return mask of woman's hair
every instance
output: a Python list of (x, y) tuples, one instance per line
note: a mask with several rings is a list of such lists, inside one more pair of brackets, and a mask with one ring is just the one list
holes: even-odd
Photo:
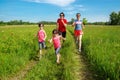
[(56, 30), (55, 28), (52, 32), (52, 34), (57, 34), (58, 32), (57, 28)]
[(44, 27), (44, 24), (40, 23), (37, 25), (40, 27)]
[(65, 16), (66, 15), (62, 12), (58, 15), (61, 16), (61, 15)]
[(78, 15), (82, 16), (81, 15), (80, 13), (76, 13), (76, 17)]

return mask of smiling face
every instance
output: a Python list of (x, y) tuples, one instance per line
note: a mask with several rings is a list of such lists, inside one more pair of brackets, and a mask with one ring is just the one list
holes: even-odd
[(55, 28), (52, 33), (54, 37), (58, 36), (58, 32)]
[(38, 24), (40, 29), (43, 29), (44, 25), (41, 23), (39, 24)]
[(77, 13), (76, 16), (79, 21), (81, 15), (79, 14), (81, 13)]
[(64, 13), (60, 13), (60, 18), (63, 19), (64, 17)]

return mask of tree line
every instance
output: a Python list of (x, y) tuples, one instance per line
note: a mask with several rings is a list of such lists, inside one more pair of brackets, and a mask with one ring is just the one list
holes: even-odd
[(1, 21), (0, 20), (0, 25), (27, 25), (36, 24), (32, 22), (27, 22), (20, 20), (12, 20), (7, 22)]
[[(94, 23), (87, 22), (87, 19), (85, 18), (83, 18), (83, 24), (87, 25), (85, 24), (94, 25), (92, 24), (97, 25), (120, 25), (120, 10), (119, 12), (115, 12), (113, 11), (109, 16), (109, 21), (107, 22), (92, 22)], [(0, 25), (28, 25), (40, 23), (38, 22), (34, 23), (36, 22), (27, 22), (20, 20), (11, 20), (13, 21), (3, 22), (5, 21), (0, 21)], [(56, 24), (56, 22), (48, 21), (39, 21), (45, 24), (52, 25), (52, 24)], [(74, 18), (72, 18), (71, 21), (68, 22), (68, 24), (72, 24), (74, 20)]]

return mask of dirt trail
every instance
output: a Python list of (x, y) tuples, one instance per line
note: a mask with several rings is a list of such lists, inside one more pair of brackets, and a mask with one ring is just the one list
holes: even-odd
[[(93, 69), (86, 57), (84, 53), (83, 52), (79, 53), (77, 48), (74, 53), (75, 55), (75, 59), (77, 64), (76, 65), (74, 69), (75, 69), (75, 73), (77, 77), (77, 80), (96, 80), (96, 76), (97, 76), (93, 70), (91, 69)], [(70, 30), (68, 30), (68, 34), (69, 33), (73, 36), (73, 32)], [(75, 37), (73, 37), (73, 38), (74, 38)]]
[(95, 77), (95, 75), (91, 68), (91, 66), (87, 60), (84, 55), (84, 53), (77, 54), (79, 53), (77, 51), (76, 53), (76, 57), (75, 55), (76, 60), (78, 63), (76, 67), (77, 71), (76, 69), (77, 79), (78, 80), (96, 80)]
[(25, 67), (26, 68), (24, 68), (17, 73), (17, 74), (12, 77), (11, 77), (8, 79), (6, 80), (22, 80), (26, 75), (37, 63), (37, 61), (35, 61), (31, 60)]
[[(74, 53), (75, 55), (75, 59), (77, 63), (74, 69), (75, 69), (75, 73), (77, 78), (77, 80), (96, 80), (95, 76), (96, 76), (94, 72), (93, 72), (90, 64), (86, 58), (84, 53), (78, 53), (78, 52), (76, 49)], [(25, 78), (27, 73), (32, 69), (34, 68), (35, 65), (36, 67), (37, 61), (32, 60), (24, 67), (26, 68), (24, 68), (17, 73), (17, 74), (12, 77), (11, 77), (8, 79), (6, 80), (21, 80)]]

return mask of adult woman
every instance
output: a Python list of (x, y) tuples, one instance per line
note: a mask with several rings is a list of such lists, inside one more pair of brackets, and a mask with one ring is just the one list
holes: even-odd
[(59, 15), (60, 17), (57, 21), (57, 30), (60, 31), (58, 32), (62, 34), (62, 37), (66, 38), (66, 32), (67, 20), (63, 17), (65, 17), (65, 15), (62, 11)]
[(81, 48), (82, 40), (83, 31), (81, 30), (85, 27), (84, 26), (83, 24), (81, 19), (80, 21), (80, 18), (81, 14), (79, 13), (77, 13), (76, 16), (77, 19), (74, 21), (72, 25), (75, 27), (74, 32), (75, 40), (78, 45), (78, 49), (80, 53), (81, 52)]

